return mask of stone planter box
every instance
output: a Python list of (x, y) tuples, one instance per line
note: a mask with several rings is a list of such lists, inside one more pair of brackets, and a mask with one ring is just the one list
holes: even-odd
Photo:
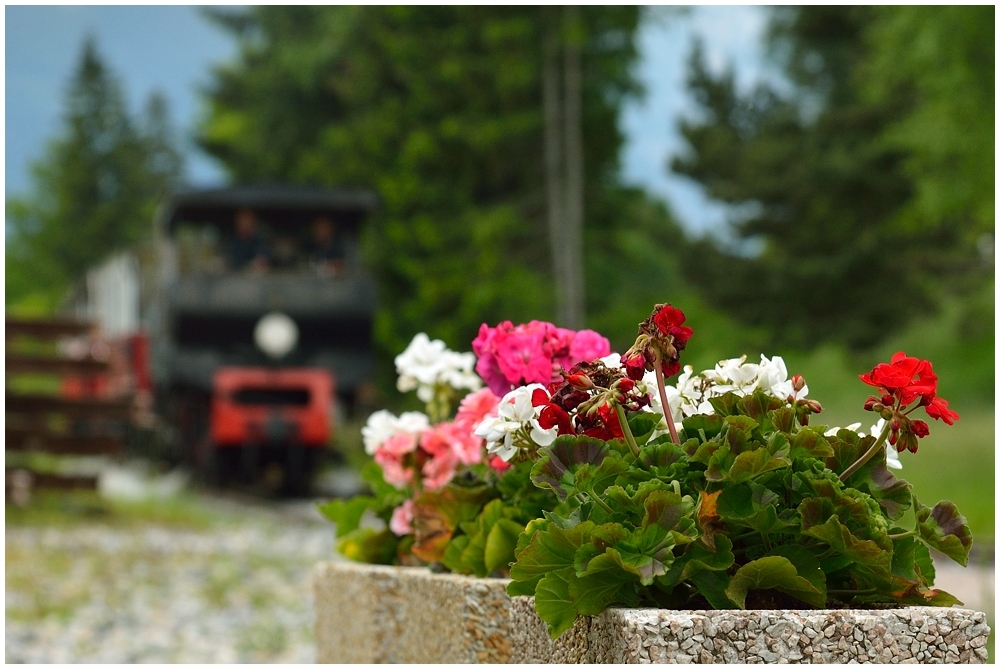
[(324, 663), (737, 663), (836, 663), (859, 662), (898, 663), (986, 663), (989, 631), (984, 613), (966, 609), (922, 607), (882, 610), (811, 610), (677, 611), (657, 609), (611, 609), (598, 616), (582, 619), (557, 641), (550, 640), (544, 623), (534, 613), (531, 597), (510, 598), (505, 591), (507, 580), (473, 578), (449, 574), (435, 574), (424, 568), (387, 567), (341, 562), (321, 563), (315, 572), (317, 661)]

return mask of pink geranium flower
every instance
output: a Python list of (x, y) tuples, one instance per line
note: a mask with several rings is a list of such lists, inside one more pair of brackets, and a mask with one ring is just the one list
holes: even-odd
[(477, 358), (476, 371), (494, 393), (501, 396), (512, 388), (512, 382), (507, 379), (500, 367), (496, 355), (496, 345), (498, 340), (501, 340), (514, 328), (510, 321), (504, 321), (496, 326), (496, 328), (491, 328), (484, 323), (481, 325), (478, 336), (472, 343), (473, 350)]
[(496, 357), (501, 370), (508, 381), (515, 385), (535, 383), (548, 383), (551, 379), (553, 370), (552, 361), (545, 353), (542, 348), (545, 332), (543, 328), (516, 329), (496, 345)]
[(478, 391), (468, 394), (460, 403), (454, 423), (467, 427), (472, 431), (488, 416), (495, 415), (500, 399), (490, 388), (484, 388)]
[(403, 488), (411, 483), (413, 476), (413, 470), (405, 467), (403, 463), (403, 455), (397, 454), (385, 449), (381, 449), (375, 453), (374, 458), (375, 462), (382, 468), (383, 477), (386, 482), (397, 488)]
[(389, 525), (390, 530), (398, 536), (403, 536), (414, 532), (413, 526), (414, 514), (413, 510), (414, 506), (413, 500), (408, 499), (400, 506), (395, 509), (390, 520)]
[(450, 453), (457, 461), (467, 465), (476, 464), (482, 461), (483, 444), (481, 439), (472, 433), (474, 428), (454, 422), (440, 423), (424, 433), (421, 439), (421, 448), (435, 458), (444, 456)]
[(570, 363), (566, 370), (581, 362), (589, 362), (609, 355), (611, 351), (609, 340), (593, 330), (581, 330), (575, 334), (570, 347)]
[(385, 440), (378, 448), (378, 452), (387, 452), (397, 456), (401, 456), (414, 451), (417, 448), (419, 436), (415, 434), (406, 432), (398, 432)]
[(454, 477), (458, 463), (458, 458), (452, 450), (448, 449), (435, 454), (432, 458), (425, 463), (422, 469), (423, 481), (424, 486), (429, 490), (438, 490), (442, 488)]

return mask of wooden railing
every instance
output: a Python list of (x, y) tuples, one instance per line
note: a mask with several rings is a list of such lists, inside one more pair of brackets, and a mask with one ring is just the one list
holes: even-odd
[[(130, 394), (113, 397), (86, 394), (77, 397), (33, 391), (19, 391), (12, 387), (12, 378), (34, 375), (61, 382), (68, 377), (94, 379), (110, 371), (110, 360), (95, 357), (93, 350), (106, 353), (109, 347), (91, 346), (96, 341), (97, 329), (90, 323), (66, 319), (30, 320), (6, 318), (5, 452), (21, 454), (35, 452), (60, 456), (77, 455), (117, 455), (123, 453), (125, 426), (132, 418), (133, 398)], [(6, 472), (7, 498), (19, 503), (26, 501), (32, 489), (97, 489), (97, 476), (77, 475), (32, 470), (30, 465), (11, 467), (8, 457)], [(65, 337), (75, 337), (84, 354), (72, 358), (60, 352), (54, 342)]]

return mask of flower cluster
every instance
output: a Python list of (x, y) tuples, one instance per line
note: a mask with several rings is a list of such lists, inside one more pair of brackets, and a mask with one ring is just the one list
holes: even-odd
[(693, 329), (684, 325), (686, 318), (683, 312), (669, 304), (660, 304), (655, 307), (651, 315), (639, 325), (639, 335), (635, 343), (622, 358), (622, 363), (629, 377), (638, 382), (647, 371), (659, 370), (667, 379), (680, 371), (679, 356), (693, 334)]
[(889, 421), (890, 431), (888, 441), (900, 452), (906, 450), (915, 453), (918, 447), (918, 439), (929, 435), (929, 426), (925, 421), (908, 417), (916, 408), (923, 407), (929, 417), (952, 425), (960, 416), (949, 408), (947, 401), (937, 396), (937, 378), (929, 361), (911, 357), (901, 351), (892, 356), (890, 363), (878, 363), (871, 372), (859, 376), (863, 382), (880, 390), (882, 397), (870, 396), (863, 407), (867, 410), (878, 413), (884, 420)]
[(365, 449), (381, 467), (385, 481), (398, 488), (410, 486), (432, 490), (442, 489), (453, 478), (459, 465), (472, 465), (483, 461), (483, 441), (474, 434), (475, 426), (496, 409), (498, 398), (488, 389), (482, 389), (464, 397), (454, 420), (432, 425), (425, 414), (418, 412), (406, 412), (397, 417), (385, 409), (372, 413), (362, 431)]
[(478, 359), (475, 369), (494, 393), (501, 396), (518, 386), (535, 383), (548, 384), (559, 377), (559, 370), (567, 370), (579, 362), (592, 360), (610, 354), (610, 344), (606, 338), (591, 330), (575, 331), (557, 327), (551, 323), (535, 321), (515, 326), (508, 320), (494, 327), (482, 324), (477, 337), (471, 344)]
[[(681, 309), (662, 303), (641, 323), (635, 344), (623, 355), (612, 354), (607, 340), (592, 331), (573, 332), (545, 323), (483, 325), (473, 346), (479, 359), (474, 366), (489, 387), (466, 394), (450, 419), (454, 391), (474, 389), (471, 361), (422, 336), (397, 359), (401, 388), (426, 389), (427, 413), (376, 411), (362, 431), (366, 448), (378, 465), (375, 498), (331, 502), (322, 509), (338, 526), (338, 548), (349, 557), (372, 562), (435, 565), (457, 573), (509, 577), (508, 594), (534, 596), (537, 611), (555, 637), (571, 627), (577, 616), (596, 614), (610, 606), (656, 605), (677, 607), (762, 608), (787, 599), (816, 608), (882, 603), (950, 606), (958, 600), (933, 586), (930, 548), (966, 565), (972, 540), (967, 524), (953, 503), (944, 500), (928, 509), (912, 494), (912, 486), (885, 468), (900, 470), (899, 454), (928, 432), (927, 424), (910, 416), (918, 408), (949, 425), (959, 418), (937, 394), (937, 378), (929, 362), (899, 353), (859, 378), (879, 390), (864, 405), (879, 416), (866, 435), (858, 422), (843, 428), (808, 425), (810, 416), (822, 411), (801, 375), (790, 375), (781, 356), (728, 359), (696, 374), (692, 366), (680, 367), (680, 356), (693, 334)], [(376, 529), (358, 520), (369, 511), (387, 525)]]
[(418, 399), (429, 404), (443, 390), (447, 391), (465, 389), (474, 391), (482, 387), (482, 381), (474, 372), (475, 356), (471, 353), (459, 353), (448, 349), (442, 340), (430, 340), (426, 333), (419, 333), (413, 339), (406, 349), (394, 359), (398, 376), (397, 387), (402, 393), (416, 390)]
[(649, 405), (650, 399), (647, 393), (619, 369), (607, 366), (599, 359), (577, 364), (558, 381), (554, 381), (546, 387), (539, 384), (517, 387), (501, 399), (496, 417), (486, 419), (476, 430), (476, 434), (486, 439), (488, 451), (508, 462), (521, 451), (532, 457), (540, 447), (548, 446), (557, 436), (580, 435), (606, 440), (625, 438), (618, 408), (637, 411)]

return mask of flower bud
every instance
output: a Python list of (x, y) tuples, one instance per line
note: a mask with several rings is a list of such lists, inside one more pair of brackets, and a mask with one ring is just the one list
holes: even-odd
[(801, 391), (805, 387), (806, 383), (802, 375), (794, 375), (791, 380), (793, 389), (797, 393)]
[(929, 426), (925, 421), (917, 419), (911, 421), (911, 425), (913, 434), (920, 438), (926, 437), (929, 433)]
[(894, 416), (892, 412), (888, 407), (883, 407), (879, 412), (880, 416), (884, 419), (889, 420)]
[(814, 400), (804, 400), (803, 403), (808, 408), (810, 412), (818, 414), (822, 412), (822, 406), (818, 401)]
[(645, 373), (647, 364), (645, 354), (638, 352), (629, 355), (628, 353), (621, 359), (621, 363), (628, 377), (634, 381), (641, 380)]
[(615, 387), (620, 390), (624, 393), (627, 393), (634, 389), (635, 385), (635, 381), (629, 378), (622, 378), (615, 383)]
[(872, 411), (881, 412), (882, 406), (874, 396), (870, 396), (866, 401), (864, 405), (864, 410), (868, 411)]
[(596, 387), (592, 380), (585, 374), (580, 373), (568, 375), (566, 378), (567, 383), (575, 389), (580, 390), (590, 390)]
[(897, 444), (899, 437), (899, 433), (897, 432), (892, 432), (889, 437), (888, 440), (890, 444), (895, 446)]
[(882, 404), (887, 405), (892, 405), (894, 401), (893, 395), (889, 394), (884, 394), (881, 399)]
[(898, 416), (894, 416), (891, 420), (890, 425), (892, 432), (897, 432), (900, 430), (901, 424), (900, 420)]

